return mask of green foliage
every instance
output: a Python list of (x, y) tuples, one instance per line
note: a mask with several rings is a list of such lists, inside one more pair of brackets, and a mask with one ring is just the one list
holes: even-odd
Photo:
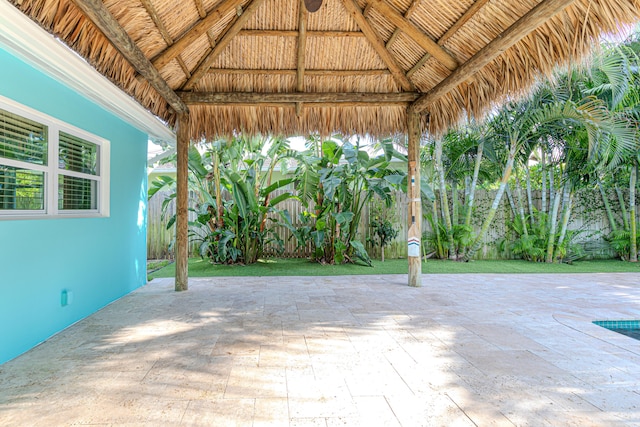
[[(294, 182), (292, 178), (271, 182), (274, 169), (285, 160), (298, 154), (289, 150), (285, 140), (276, 138), (271, 139), (258, 137), (242, 138), (227, 141), (211, 141), (190, 149), (188, 162), (189, 168), (189, 188), (194, 197), (189, 208), (193, 220), (189, 221), (189, 240), (198, 246), (199, 254), (215, 263), (254, 263), (262, 255), (264, 246), (269, 243), (275, 243), (276, 247), (282, 247), (282, 241), (266, 216), (271, 213), (278, 213), (277, 205), (281, 202), (296, 197), (287, 191), (274, 197), (273, 193)], [(163, 203), (163, 211), (167, 212), (168, 205), (175, 197), (175, 179), (170, 177), (161, 177), (152, 183), (149, 193), (150, 197), (162, 189), (168, 188), (173, 191)], [(173, 227), (175, 215), (168, 222), (167, 228)]]
[[(399, 232), (398, 227), (398, 218), (395, 198), (385, 201), (377, 197), (373, 197), (369, 204), (369, 213), (370, 233), (367, 242), (375, 248), (380, 248), (381, 260), (384, 261), (384, 253), (385, 249), (397, 236)], [(395, 184), (402, 184), (400, 181)]]
[(355, 257), (370, 265), (370, 258), (357, 235), (364, 207), (375, 196), (379, 197), (387, 206), (391, 206), (394, 191), (406, 180), (405, 172), (396, 170), (390, 167), (390, 160), (394, 157), (401, 157), (393, 147), (391, 140), (378, 142), (384, 147), (383, 154), (371, 157), (367, 151), (360, 146), (360, 139), (354, 142), (336, 135), (334, 138), (321, 142), (313, 137), (308, 140), (309, 151), (301, 158), (296, 171), (295, 187), (303, 204), (307, 208), (306, 217), (315, 219), (315, 223), (307, 222), (299, 232), (292, 232), (290, 219), (283, 217), (285, 227), (289, 228), (298, 242), (298, 247), (311, 243), (315, 261), (328, 264), (352, 262)]
[(394, 226), (388, 219), (380, 219), (376, 217), (369, 223), (372, 230), (372, 238), (369, 239), (371, 243), (380, 247), (382, 259), (384, 262), (384, 248), (392, 242), (397, 236), (399, 231)]
[[(605, 239), (610, 245), (614, 250), (620, 259), (625, 261), (629, 261), (630, 252), (631, 244), (631, 234), (629, 230), (623, 229), (618, 229), (618, 230), (611, 232)], [(637, 233), (636, 238), (636, 242), (640, 243), (640, 233)]]

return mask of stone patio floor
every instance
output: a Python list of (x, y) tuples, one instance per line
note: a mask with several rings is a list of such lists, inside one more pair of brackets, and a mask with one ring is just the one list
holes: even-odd
[(408, 288), (406, 276), (210, 278), (190, 280), (190, 291), (173, 293), (173, 279), (158, 279), (69, 328), (34, 349), (0, 367), (0, 426), (106, 425), (283, 426), (471, 426), (552, 425), (597, 426), (640, 425), (640, 342), (592, 324), (591, 320), (640, 319), (640, 276), (634, 274), (522, 275), (423, 275), (423, 288)]

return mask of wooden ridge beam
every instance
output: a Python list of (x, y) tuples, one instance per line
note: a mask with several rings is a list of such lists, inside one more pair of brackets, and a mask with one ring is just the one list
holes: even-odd
[[(390, 75), (390, 71), (386, 69), (354, 70), (331, 70), (309, 69), (305, 69), (305, 76), (322, 77), (338, 77), (361, 76), (375, 76)], [(244, 69), (210, 68), (208, 71), (209, 74), (232, 75), (240, 74), (253, 75), (297, 75), (297, 69)]]
[(139, 74), (141, 74), (147, 81), (167, 102), (177, 113), (188, 113), (188, 108), (162, 77), (158, 71), (152, 64), (109, 11), (101, 0), (72, 0), (88, 18), (110, 41), (115, 47), (127, 60)]
[(413, 103), (411, 108), (417, 112), (423, 111), (432, 103), (471, 77), (485, 66), (555, 15), (570, 5), (576, 0), (544, 0), (528, 12), (496, 38), (481, 49), (472, 57), (436, 86)]
[[(299, 0), (298, 4), (299, 8), (298, 31), (299, 33), (297, 41), (297, 62), (296, 85), (296, 90), (299, 92), (304, 92), (305, 61), (306, 45), (306, 29), (308, 16), (306, 6), (303, 0)], [(302, 109), (302, 103), (296, 103), (296, 115), (300, 118)]]
[(214, 24), (226, 16), (231, 10), (235, 10), (236, 6), (241, 4), (243, 0), (225, 0), (221, 3), (204, 18), (197, 22), (169, 47), (152, 59), (152, 63), (157, 69), (161, 69), (182, 52), (191, 44), (210, 29)]
[(383, 14), (383, 16), (389, 20), (435, 58), (450, 70), (455, 70), (458, 66), (458, 61), (422, 31), (415, 26), (399, 13), (391, 6), (383, 0), (370, 0), (373, 7)]
[(305, 58), (306, 48), (306, 41), (307, 11), (303, 0), (299, 0), (299, 21), (297, 51), (297, 64), (296, 87), (297, 92), (303, 92), (304, 90)]
[(362, 102), (354, 101), (352, 102), (342, 102), (338, 103), (332, 102), (314, 102), (310, 103), (298, 102), (265, 102), (257, 104), (253, 102), (239, 102), (219, 104), (214, 103), (210, 104), (203, 103), (201, 104), (189, 104), (193, 106), (199, 106), (206, 105), (216, 107), (245, 107), (266, 108), (270, 107), (277, 108), (294, 108), (297, 115), (301, 115), (305, 109), (318, 108), (348, 108), (352, 107), (359, 108), (379, 108), (400, 107), (406, 110), (410, 106), (411, 102), (407, 101), (379, 102)]
[[(272, 30), (250, 29), (243, 29), (237, 34), (240, 36), (253, 36), (276, 37), (298, 37), (299, 32), (295, 30)], [(347, 37), (360, 38), (366, 36), (360, 31), (330, 31), (317, 30), (313, 31), (306, 31), (307, 37)]]
[(341, 0), (345, 8), (355, 21), (381, 59), (385, 63), (400, 86), (406, 91), (410, 91), (414, 90), (414, 86), (406, 76), (403, 70), (389, 51), (376, 31), (368, 22), (355, 0)]
[[(437, 44), (441, 45), (447, 41), (452, 36), (467, 22), (490, 0), (476, 0), (454, 24), (443, 35), (437, 42)], [(407, 73), (407, 77), (411, 78), (412, 75), (422, 67), (431, 56), (431, 53), (426, 53)]]
[(192, 73), (192, 75), (183, 86), (183, 89), (188, 90), (192, 89), (203, 76), (204, 76), (215, 60), (229, 44), (233, 38), (237, 35), (244, 25), (254, 14), (258, 8), (262, 5), (265, 0), (252, 0), (241, 15), (236, 18), (223, 32), (220, 38), (213, 49), (207, 54)]
[(352, 93), (300, 93), (296, 92), (282, 93), (233, 92), (228, 93), (214, 92), (177, 92), (184, 102), (189, 105), (208, 104), (233, 104), (294, 103), (298, 102), (309, 103), (393, 103), (414, 102), (421, 94), (414, 92), (386, 93), (368, 93), (364, 92)]

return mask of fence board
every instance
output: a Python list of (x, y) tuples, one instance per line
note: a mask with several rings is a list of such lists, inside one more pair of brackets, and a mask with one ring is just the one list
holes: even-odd
[[(592, 241), (596, 244), (603, 242), (603, 236), (609, 233), (610, 229), (598, 191), (582, 190), (576, 194), (569, 229), (579, 233), (575, 238), (576, 242)], [(149, 259), (173, 258), (173, 253), (168, 248), (174, 236), (173, 228), (167, 231), (166, 226), (168, 220), (175, 211), (175, 206), (173, 202), (169, 204), (165, 220), (161, 219), (161, 206), (168, 193), (159, 192), (148, 201), (148, 238), (147, 243)], [(508, 225), (514, 219), (505, 195), (488, 233), (483, 242), (482, 250), (477, 254), (477, 258), (488, 259), (500, 258), (496, 244), (510, 232)], [(265, 256), (278, 256), (294, 258), (305, 258), (311, 256), (311, 245), (298, 249), (296, 240), (286, 228), (275, 223), (280, 219), (274, 214), (269, 214), (269, 224), (284, 242), (283, 252), (279, 252), (276, 245), (272, 243), (265, 245)], [(407, 199), (404, 193), (398, 192), (395, 196), (395, 209), (398, 221), (396, 225), (399, 231), (398, 235), (385, 250), (385, 258), (404, 258), (407, 254)], [(475, 211), (472, 222), (474, 229), (478, 230), (493, 200), (495, 191), (477, 190), (475, 202)], [(370, 205), (363, 209), (362, 220), (358, 230), (359, 239), (367, 248), (371, 256), (379, 258), (379, 248), (372, 248), (367, 241), (371, 236), (370, 223)], [(304, 210), (302, 204), (293, 198), (279, 204), (277, 208), (289, 211), (294, 225), (300, 226), (299, 216)], [(536, 206), (540, 208), (541, 194), (536, 190), (533, 195)], [(424, 218), (422, 228), (424, 232), (432, 231), (429, 222)], [(612, 191), (609, 195), (612, 206), (617, 206), (617, 197)], [(423, 205), (423, 214), (432, 212), (430, 205)], [(192, 244), (190, 253), (197, 257), (197, 248)], [(273, 197), (290, 190), (281, 189), (273, 193)]]

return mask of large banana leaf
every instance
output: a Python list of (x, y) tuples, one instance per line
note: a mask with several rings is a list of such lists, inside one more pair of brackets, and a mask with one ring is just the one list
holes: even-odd
[(273, 183), (269, 186), (261, 190), (261, 194), (266, 196), (267, 195), (276, 190), (286, 186), (286, 185), (290, 184), (295, 181), (295, 178), (288, 178), (286, 179), (282, 179), (277, 181)]
[(273, 207), (282, 202), (289, 199), (299, 199), (296, 195), (289, 193), (284, 193), (282, 194), (271, 199), (270, 199), (269, 203), (269, 207)]

